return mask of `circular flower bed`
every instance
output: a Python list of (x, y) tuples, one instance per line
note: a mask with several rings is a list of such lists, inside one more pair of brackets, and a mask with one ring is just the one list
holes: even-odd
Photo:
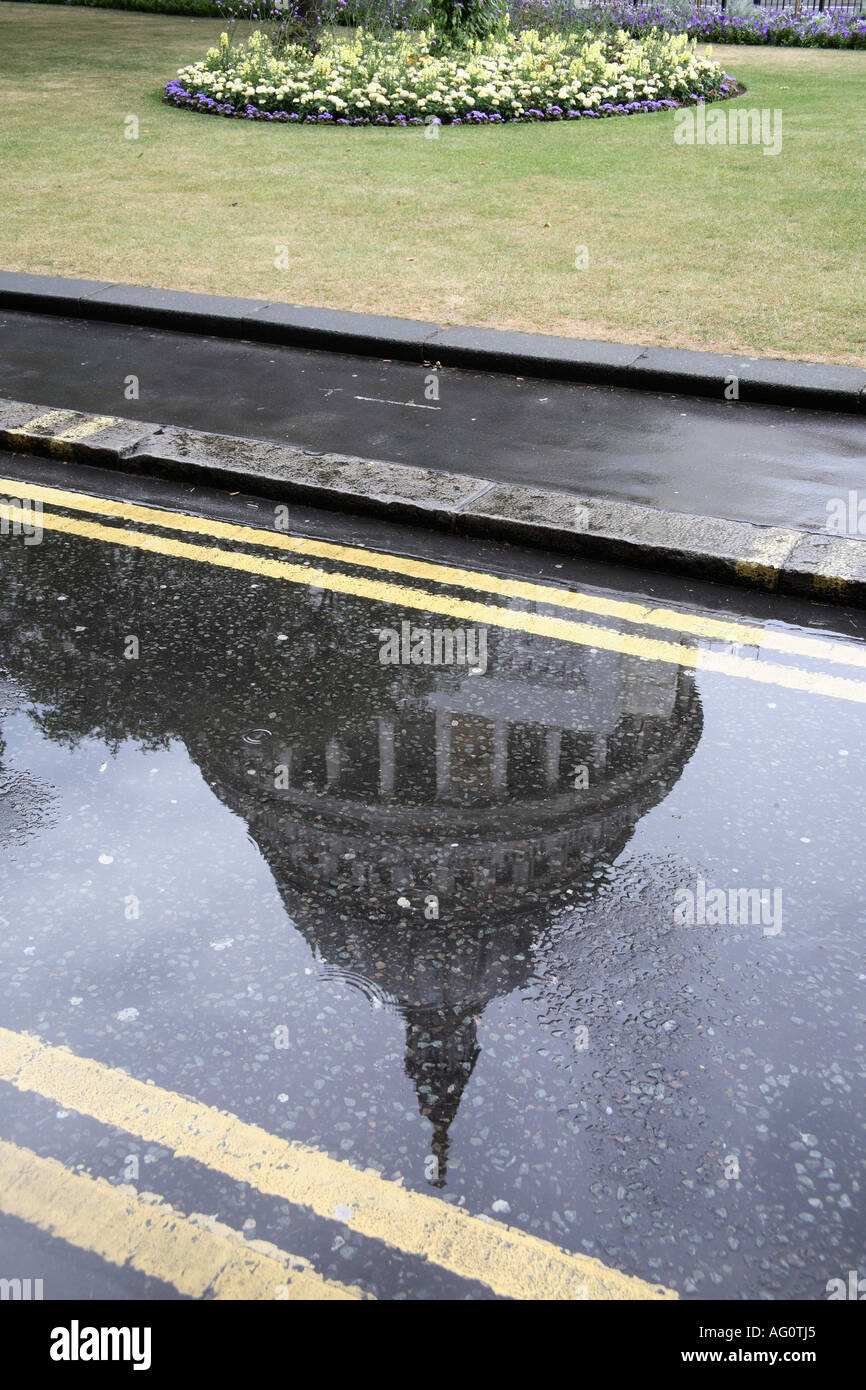
[(225, 34), (202, 62), (182, 69), (165, 88), (165, 100), (175, 105), (229, 117), (358, 125), (452, 124), (553, 120), (632, 114), (732, 96), (738, 85), (714, 61), (699, 57), (686, 35), (651, 34), (639, 40), (621, 31), (589, 41), (584, 37), (507, 32), (505, 36), (448, 48), (432, 33), (399, 33), (380, 39), (359, 30), (352, 39), (327, 34), (318, 53), (292, 46), (278, 54), (265, 34), (256, 31), (245, 46), (232, 49)]

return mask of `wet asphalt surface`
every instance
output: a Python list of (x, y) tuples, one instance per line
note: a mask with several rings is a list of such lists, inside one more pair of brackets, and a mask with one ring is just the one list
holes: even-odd
[[(230, 1111), (281, 1135), (511, 1224), (697, 1299), (824, 1299), (827, 1280), (865, 1269), (863, 798), (866, 716), (861, 704), (490, 627), (485, 671), (381, 664), (375, 629), (425, 621), (418, 611), (46, 531), (39, 546), (0, 536), (0, 834), (3, 844), (0, 963), (3, 1023)], [(376, 1243), (44, 1100), (0, 1084), (2, 1137), (119, 1183), (138, 1160), (138, 1186), (310, 1258), (319, 1271), (388, 1298), (490, 1297), (416, 1258), (386, 1261)], [(3, 1219), (4, 1273), (45, 1278), (45, 1298), (173, 1298), (175, 1290)], [(439, 539), (314, 514), (309, 532), (537, 578), (603, 593), (604, 569)], [(783, 906), (778, 935), (755, 925), (676, 926), (675, 895), (701, 880), (714, 887), (779, 890)], [(633, 595), (764, 621), (766, 599), (630, 574)], [(788, 602), (774, 626), (819, 636), (825, 626), (863, 650), (863, 617)], [(203, 494), (182, 505), (250, 522), (252, 501)], [(172, 506), (182, 495), (145, 479), (134, 485)], [(274, 765), (290, 766), (289, 788), (274, 789)], [(139, 638), (139, 659), (123, 658), (128, 635)], [(429, 893), (438, 897), (439, 919), (423, 918)]]
[(828, 502), (862, 486), (866, 425), (855, 416), (493, 375), (454, 369), (442, 370), (432, 388), (427, 367), (131, 326), (0, 310), (0, 396), (204, 430), (278, 440), (312, 451), (339, 452), (640, 503), (689, 513), (816, 530), (826, 527)]

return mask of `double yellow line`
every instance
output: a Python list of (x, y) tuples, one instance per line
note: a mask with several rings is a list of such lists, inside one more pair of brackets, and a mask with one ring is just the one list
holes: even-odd
[[(421, 1257), (463, 1280), (481, 1283), (498, 1295), (520, 1300), (653, 1299), (677, 1297), (670, 1290), (621, 1273), (586, 1255), (571, 1254), (535, 1236), (384, 1179), (373, 1168), (362, 1171), (313, 1148), (282, 1139), (242, 1119), (22, 1033), (0, 1028), (0, 1079), (23, 1092), (34, 1092), (54, 1103), (168, 1149), (263, 1194), (302, 1207), (384, 1245), (379, 1258), (401, 1254)], [(236, 1298), (359, 1298), (361, 1290), (322, 1279), (300, 1259), (259, 1242), (246, 1243), (234, 1232), (203, 1217), (186, 1218), (155, 1198), (78, 1173), (13, 1145), (0, 1143), (0, 1208), (119, 1265), (126, 1263), (196, 1296)]]
[[(47, 530), (356, 596), (406, 609), (434, 613), (475, 624), (496, 626), (652, 661), (661, 661), (809, 693), (866, 704), (866, 681), (759, 659), (751, 659), (697, 645), (699, 641), (754, 648), (760, 657), (766, 652), (859, 669), (866, 667), (866, 652), (856, 644), (631, 602), (397, 556), (72, 492), (1, 477), (0, 486), (9, 496), (52, 504), (72, 512), (73, 516), (43, 512), (41, 524)], [(449, 593), (276, 559), (264, 554), (191, 543), (176, 538), (176, 534), (203, 537), (311, 558), (327, 560), (357, 569), (385, 572), (454, 589), (581, 614), (580, 620), (461, 598)], [(155, 534), (78, 518), (78, 513), (158, 528), (173, 535)], [(674, 641), (584, 620), (591, 616), (653, 632), (663, 630), (676, 636)]]
[(181, 1214), (154, 1194), (138, 1194), (132, 1186), (120, 1186), (67, 1169), (62, 1163), (0, 1139), (0, 1210), (117, 1266), (130, 1268), (174, 1286), (180, 1294), (195, 1298), (293, 1301), (354, 1300), (371, 1297), (356, 1287), (323, 1278), (307, 1262), (263, 1241), (246, 1241), (243, 1235), (207, 1216)]

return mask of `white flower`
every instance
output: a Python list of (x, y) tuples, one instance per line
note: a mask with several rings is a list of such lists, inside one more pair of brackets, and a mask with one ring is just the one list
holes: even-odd
[(179, 69), (179, 77), (193, 89), (239, 100), (272, 96), (281, 104), (302, 113), (315, 109), (370, 111), (370, 107), (454, 115), (477, 106), (516, 115), (558, 100), (587, 108), (608, 101), (615, 102), (693, 88), (698, 82), (707, 90), (722, 74), (719, 65), (698, 57), (687, 37), (658, 36), (651, 47), (622, 33), (611, 39), (616, 57), (606, 58), (602, 41), (533, 33), (513, 34), (503, 40), (472, 41), (459, 56), (431, 58), (425, 47), (430, 38), (404, 32), (379, 41), (359, 29), (351, 43), (326, 37), (320, 54), (303, 59), (298, 49), (277, 60), (263, 34), (258, 34), (227, 58), (209, 49), (206, 61)]

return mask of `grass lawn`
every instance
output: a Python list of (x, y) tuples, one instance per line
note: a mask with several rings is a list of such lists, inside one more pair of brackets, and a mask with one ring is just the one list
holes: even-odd
[[(865, 52), (717, 46), (714, 56), (748, 88), (739, 104), (783, 111), (783, 147), (778, 157), (765, 156), (759, 146), (685, 147), (674, 145), (672, 112), (581, 123), (443, 129), (436, 141), (419, 130), (292, 127), (206, 117), (162, 105), (161, 85), (217, 39), (220, 21), (4, 2), (0, 6), (0, 162), (4, 209), (0, 232), (0, 263), (4, 268), (259, 297), (412, 317), (635, 342), (750, 352), (822, 361), (865, 363), (863, 300), (866, 240)], [(139, 140), (123, 138), (127, 113), (140, 120)], [(588, 268), (575, 270), (575, 248), (588, 247)], [(289, 246), (289, 269), (275, 268), (277, 248)]]

